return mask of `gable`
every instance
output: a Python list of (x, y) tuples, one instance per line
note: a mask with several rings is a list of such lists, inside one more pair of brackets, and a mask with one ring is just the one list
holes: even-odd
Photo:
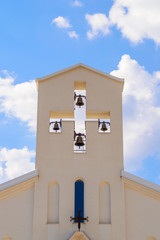
[(75, 65), (69, 67), (53, 73), (40, 78), (38, 78), (36, 79), (37, 87), (39, 82), (45, 81), (49, 79), (58, 75), (63, 74), (67, 72), (72, 71), (78, 68), (84, 69), (89, 71), (100, 75), (120, 83), (124, 83), (124, 79), (123, 78), (119, 78), (111, 75), (102, 71), (99, 70), (86, 65), (82, 63), (79, 63)]
[[(112, 79), (107, 76), (102, 75), (96, 72), (80, 66), (64, 72), (53, 76), (50, 75), (48, 78), (44, 79), (37, 80), (38, 86), (38, 90), (39, 106), (43, 104), (45, 109), (57, 111), (73, 111), (73, 96), (76, 82), (85, 82), (86, 86), (87, 102), (87, 111), (94, 111), (98, 109), (101, 111), (106, 111), (110, 110), (111, 111), (113, 107), (117, 106), (117, 108), (121, 109), (121, 102), (123, 87), (123, 81), (117, 81)], [(95, 103), (97, 106), (96, 108)]]
[(86, 235), (82, 232), (76, 232), (76, 234), (75, 232), (69, 240), (89, 240)]

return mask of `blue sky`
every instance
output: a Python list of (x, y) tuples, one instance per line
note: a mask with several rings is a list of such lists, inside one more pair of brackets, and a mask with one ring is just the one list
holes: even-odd
[(36, 104), (37, 93), (34, 79), (54, 72), (79, 62), (83, 63), (119, 77), (125, 78), (125, 86), (123, 95), (124, 143), (124, 149), (125, 169), (130, 172), (160, 185), (160, 45), (160, 4), (159, 0), (136, 0), (125, 1), (121, 0), (100, 0), (67, 0), (51, 1), (33, 0), (23, 1), (17, 0), (13, 2), (6, 0), (0, 2), (0, 120), (0, 182), (8, 180), (34, 169), (36, 138)]

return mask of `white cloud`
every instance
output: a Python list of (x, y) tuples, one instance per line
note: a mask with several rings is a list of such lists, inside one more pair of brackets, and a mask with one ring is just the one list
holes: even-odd
[(132, 0), (128, 1), (120, 0), (115, 0), (109, 12), (108, 18), (105, 14), (100, 13), (96, 13), (92, 15), (87, 14), (86, 19), (91, 28), (87, 33), (88, 40), (100, 35), (105, 35), (109, 33), (109, 29), (115, 25), (121, 31), (123, 36), (128, 39), (135, 44), (143, 41), (143, 39), (153, 39), (156, 44), (160, 44), (160, 16), (159, 12), (160, 6), (160, 0), (154, 0), (153, 1), (147, 0)]
[(23, 122), (27, 123), (30, 129), (30, 130), (35, 131), (36, 127), (37, 107), (37, 94), (36, 85), (35, 81), (31, 81), (18, 84), (14, 84), (15, 79), (7, 71), (3, 71), (5, 75), (5, 77), (0, 77), (0, 112), (3, 112), (9, 116), (12, 116), (17, 118)]
[(73, 38), (78, 39), (79, 38), (78, 34), (74, 31), (69, 31), (68, 34), (70, 38)]
[(1, 172), (0, 178), (1, 176), (1, 182), (4, 181), (9, 180), (13, 178), (17, 177), (35, 169), (35, 163), (31, 161), (35, 156), (35, 151), (29, 151), (27, 147), (22, 148), (24, 149), (8, 149), (4, 148), (0, 149), (0, 161), (1, 165), (3, 163), (5, 164), (5, 168), (4, 166), (3, 170), (1, 166)]
[[(3, 168), (4, 167), (0, 166), (0, 179), (2, 179), (3, 175)], [(0, 162), (0, 164), (1, 164), (1, 163)]]
[(72, 6), (75, 7), (82, 7), (83, 5), (84, 4), (80, 1), (78, 0), (74, 0), (76, 1), (72, 2)]
[(140, 66), (137, 61), (131, 59), (129, 55), (123, 55), (120, 61), (118, 66), (118, 70), (113, 71), (111, 74), (120, 77), (124, 77), (125, 81), (123, 94), (124, 124), (124, 152), (125, 166), (127, 170), (135, 171), (141, 168), (144, 160), (148, 157), (155, 156), (160, 157), (160, 150), (159, 146), (160, 138), (160, 77), (160, 71), (155, 72), (151, 74), (146, 71), (143, 66)]
[(58, 17), (52, 20), (51, 24), (55, 23), (58, 28), (67, 29), (72, 27), (68, 19), (61, 16), (58, 16)]
[(144, 0), (138, 1), (140, 0), (129, 1), (119, 0), (115, 0), (115, 1), (109, 13), (109, 18), (112, 24), (116, 24), (117, 26), (121, 31), (124, 37), (128, 38), (131, 42), (136, 43), (141, 42), (144, 38), (153, 39), (158, 45), (160, 42), (160, 1), (158, 0)]
[[(66, 30), (72, 27), (72, 26), (67, 18), (65, 18), (61, 16), (58, 17), (54, 19), (53, 19), (51, 24), (55, 23), (58, 28), (61, 28)], [(78, 34), (74, 31), (66, 31), (69, 37), (72, 38), (78, 39), (79, 38)]]
[(88, 14), (85, 15), (85, 19), (86, 19), (91, 28), (87, 33), (87, 37), (88, 39), (92, 39), (100, 35), (104, 36), (108, 34), (109, 32), (109, 21), (105, 14), (99, 13), (97, 13), (92, 15)]

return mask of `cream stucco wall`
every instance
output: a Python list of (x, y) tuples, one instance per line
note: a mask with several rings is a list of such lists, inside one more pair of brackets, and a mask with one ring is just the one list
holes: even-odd
[(2, 240), (5, 236), (9, 236), (14, 240), (31, 240), (32, 238), (33, 217), (33, 203), (34, 193), (34, 189), (33, 187), (26, 190), (18, 192), (15, 194), (1, 200), (0, 201), (0, 240)]
[[(38, 110), (37, 151), (36, 166), (39, 170), (39, 180), (36, 184), (34, 223), (34, 240), (49, 239), (53, 238), (59, 240), (68, 239), (77, 228), (77, 224), (73, 224), (69, 222), (70, 216), (74, 216), (74, 185), (75, 179), (80, 178), (84, 179), (85, 187), (85, 215), (89, 215), (89, 223), (83, 224), (82, 228), (92, 240), (101, 239), (106, 239), (125, 240), (124, 219), (124, 204), (123, 184), (120, 180), (120, 171), (123, 167), (122, 138), (122, 94), (123, 84), (94, 72), (81, 67), (72, 70), (38, 83)], [(111, 117), (111, 134), (98, 134), (98, 122), (86, 122), (87, 140), (87, 152), (84, 154), (79, 154), (73, 153), (73, 142), (74, 122), (63, 122), (62, 134), (53, 134), (49, 133), (49, 115), (50, 111), (73, 111), (74, 101), (73, 103), (74, 81), (86, 81), (87, 111), (110, 111)], [(48, 184), (52, 181), (58, 182), (60, 188), (59, 205), (59, 224), (47, 224), (47, 208)], [(99, 184), (103, 181), (110, 183), (111, 195), (111, 224), (99, 224)]]
[(160, 195), (156, 197), (152, 195), (154, 191), (150, 190), (149, 191), (141, 189), (141, 191), (139, 190), (130, 189), (130, 187), (126, 186), (125, 189), (125, 201), (126, 205), (125, 210), (126, 208), (126, 230), (127, 240), (145, 240), (152, 239), (151, 236), (155, 238), (152, 238), (158, 240), (160, 239), (160, 229), (159, 225), (160, 221)]

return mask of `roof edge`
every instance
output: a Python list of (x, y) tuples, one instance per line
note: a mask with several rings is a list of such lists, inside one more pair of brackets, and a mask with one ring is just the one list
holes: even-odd
[(0, 185), (0, 191), (4, 190), (8, 188), (21, 183), (33, 178), (38, 176), (38, 169), (36, 169), (32, 171), (23, 175), (8, 181), (1, 184)]
[(121, 177), (123, 177), (130, 180), (131, 181), (132, 181), (139, 184), (143, 186), (151, 189), (156, 191), (160, 193), (160, 185), (153, 183), (137, 176), (127, 172), (123, 170), (121, 170)]
[(36, 78), (36, 82), (40, 82), (46, 80), (47, 80), (47, 79), (60, 74), (71, 70), (75, 68), (82, 67), (95, 72), (110, 78), (113, 80), (115, 80), (122, 83), (125, 81), (123, 80), (125, 79), (116, 77), (104, 72), (92, 67), (86, 65), (82, 63), (78, 63), (76, 64), (71, 66), (55, 72), (53, 73), (40, 78)]

